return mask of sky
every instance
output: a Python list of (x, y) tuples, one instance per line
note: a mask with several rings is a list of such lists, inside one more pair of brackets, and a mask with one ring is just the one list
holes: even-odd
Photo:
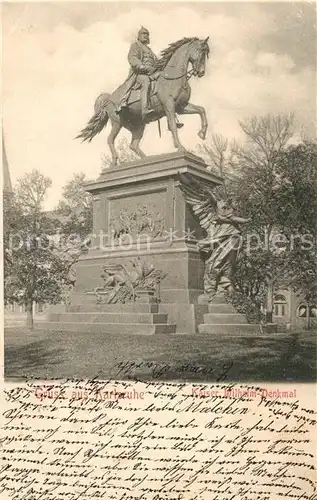
[[(205, 107), (209, 124), (208, 134), (220, 133), (231, 139), (244, 140), (237, 121), (251, 115), (257, 115), (296, 112), (296, 135), (303, 131), (311, 136), (315, 136), (316, 100), (316, 48), (315, 5), (310, 3), (208, 2), (144, 2), (140, 3), (128, 2), (61, 2), (3, 3), (2, 13), (3, 23), (3, 126), (7, 153), (13, 185), (19, 177), (35, 168), (51, 178), (53, 182), (46, 201), (46, 209), (53, 209), (60, 199), (62, 187), (75, 173), (84, 172), (89, 179), (97, 178), (101, 170), (101, 154), (108, 154), (106, 139), (110, 129), (106, 129), (89, 144), (83, 144), (74, 138), (92, 116), (95, 98), (102, 92), (112, 92), (126, 77), (129, 71), (127, 53), (141, 25), (147, 27), (151, 34), (151, 47), (157, 54), (170, 43), (186, 36), (210, 37), (211, 50), (205, 77), (191, 81), (192, 91), (191, 102)], [(163, 119), (161, 140), (158, 134), (157, 124), (148, 125), (141, 147), (148, 155), (174, 151), (171, 137)], [(180, 132), (181, 143), (192, 150), (202, 141), (198, 138), (199, 116), (183, 116), (182, 121), (186, 124)], [(121, 132), (121, 137), (129, 137), (128, 133)]]

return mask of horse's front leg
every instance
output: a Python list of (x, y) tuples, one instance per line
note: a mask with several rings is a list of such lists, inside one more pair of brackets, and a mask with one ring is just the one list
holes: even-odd
[(195, 105), (191, 103), (188, 103), (184, 109), (180, 111), (179, 110), (179, 114), (199, 114), (201, 119), (201, 128), (199, 132), (198, 131), (198, 136), (203, 140), (205, 140), (206, 136), (206, 132), (208, 127), (208, 124), (205, 109), (201, 106)]
[(171, 97), (166, 100), (166, 101), (162, 103), (164, 108), (168, 123), (169, 130), (171, 131), (175, 148), (182, 152), (186, 152), (185, 148), (181, 143), (178, 136), (176, 117), (175, 110), (175, 104), (174, 99)]
[(116, 166), (118, 162), (118, 156), (114, 143), (117, 136), (121, 129), (121, 125), (120, 122), (112, 120), (112, 128), (107, 140), (110, 150), (112, 158), (112, 162), (111, 164), (112, 166)]

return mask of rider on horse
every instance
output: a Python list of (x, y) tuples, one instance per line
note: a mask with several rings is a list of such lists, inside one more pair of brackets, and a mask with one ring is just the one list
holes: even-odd
[[(117, 165), (119, 157), (114, 144), (116, 138), (122, 127), (126, 128), (131, 134), (130, 148), (138, 157), (143, 158), (147, 155), (139, 148), (147, 124), (166, 117), (169, 129), (172, 134), (174, 147), (180, 152), (185, 153), (186, 149), (179, 140), (177, 128), (181, 126), (177, 121), (176, 113), (183, 114), (196, 114), (200, 116), (201, 127), (198, 133), (200, 139), (205, 140), (208, 124), (205, 109), (190, 102), (191, 89), (188, 81), (191, 76), (203, 77), (205, 73), (206, 59), (209, 53), (208, 38), (202, 39), (195, 37), (185, 37), (172, 43), (161, 53), (161, 57), (157, 59), (147, 46), (149, 42), (148, 32), (143, 29), (139, 34), (139, 40), (131, 48), (129, 55), (131, 67), (129, 78), (112, 93), (103, 93), (98, 96), (95, 102), (93, 115), (90, 119), (85, 128), (81, 130), (77, 137), (85, 141), (90, 141), (105, 128), (110, 119), (112, 129), (107, 140), (112, 157), (112, 166)], [(149, 81), (155, 80), (154, 89), (149, 90)], [(149, 100), (154, 111), (149, 111)], [(122, 97), (124, 97), (122, 110)]]
[[(146, 119), (153, 111), (149, 105), (149, 98), (151, 86), (151, 81), (155, 81), (160, 76), (161, 72), (157, 70), (158, 59), (149, 46), (150, 40), (150, 36), (149, 31), (142, 26), (138, 33), (137, 41), (131, 45), (128, 55), (128, 60), (131, 67), (128, 77), (125, 83), (129, 82), (128, 88), (121, 100), (117, 111), (120, 112), (122, 108), (128, 106), (128, 101), (131, 91), (135, 87), (140, 88), (140, 97), (142, 117)], [(178, 129), (183, 126), (178, 122), (177, 122)]]

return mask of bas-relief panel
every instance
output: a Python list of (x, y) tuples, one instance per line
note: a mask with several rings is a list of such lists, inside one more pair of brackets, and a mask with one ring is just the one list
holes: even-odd
[(127, 194), (123, 196), (113, 197), (108, 197), (108, 208), (107, 212), (109, 234), (112, 234), (115, 239), (124, 234), (128, 234), (134, 239), (141, 235), (146, 235), (152, 240), (158, 239), (163, 237), (166, 229), (166, 217), (167, 195), (166, 189), (162, 189), (151, 192), (146, 192), (135, 194)]

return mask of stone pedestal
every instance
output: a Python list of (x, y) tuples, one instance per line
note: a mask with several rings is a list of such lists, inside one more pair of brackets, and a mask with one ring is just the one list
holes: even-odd
[(157, 292), (161, 312), (168, 314), (169, 322), (176, 324), (176, 331), (194, 333), (197, 329), (197, 324), (206, 308), (198, 305), (198, 297), (203, 291), (204, 264), (197, 248), (197, 240), (203, 236), (202, 230), (186, 203), (179, 185), (178, 173), (190, 174), (198, 180), (202, 179), (213, 188), (221, 183), (221, 178), (209, 172), (203, 160), (195, 155), (175, 153), (155, 156), (105, 170), (95, 182), (87, 183), (84, 188), (93, 195), (93, 240), (88, 254), (82, 257), (78, 263), (76, 270), (77, 275), (72, 304), (80, 306), (87, 303), (87, 291), (102, 286), (101, 271), (103, 265), (114, 264), (128, 265), (135, 258), (140, 258), (166, 274)]
[[(221, 178), (209, 172), (203, 160), (195, 155), (176, 153), (151, 157), (105, 170), (96, 181), (87, 183), (84, 188), (93, 195), (93, 234), (89, 252), (81, 257), (76, 267), (76, 282), (72, 295), (71, 303), (64, 312), (57, 308), (50, 313), (49, 321), (44, 325), (46, 329), (104, 333), (159, 334), (176, 333), (229, 335), (244, 334), (252, 335), (258, 331), (258, 326), (248, 324), (245, 317), (237, 312), (222, 298), (215, 298), (211, 305), (202, 300), (204, 264), (197, 247), (197, 241), (205, 236), (199, 224), (186, 202), (180, 186), (179, 174), (191, 174), (198, 182), (202, 180), (213, 189), (222, 182)], [(109, 303), (109, 288), (105, 289), (102, 274), (102, 266), (116, 270), (121, 265), (131, 273), (136, 272), (140, 261), (164, 273), (164, 277), (155, 290), (144, 282), (135, 289), (136, 294), (125, 303)]]
[[(204, 264), (197, 246), (197, 241), (205, 235), (185, 200), (180, 184), (179, 174), (188, 175), (209, 185), (211, 190), (223, 182), (221, 178), (209, 172), (203, 160), (195, 155), (175, 153), (150, 157), (103, 171), (98, 179), (85, 185), (86, 190), (93, 195), (93, 223), (92, 240), (88, 253), (82, 256), (76, 266), (76, 282), (72, 295), (71, 304), (64, 310), (57, 308), (51, 311), (48, 322), (41, 324), (45, 329), (112, 334), (168, 334), (179, 333), (235, 336), (240, 335), (253, 335), (259, 333), (259, 325), (249, 325), (246, 319), (221, 297), (215, 297), (210, 305), (206, 302), (203, 288)], [(131, 278), (132, 274), (139, 277), (142, 266), (162, 272), (164, 277), (157, 286), (153, 287), (153, 283)], [(107, 269), (106, 276), (106, 287), (102, 274), (104, 265)], [(122, 271), (124, 278), (122, 282), (118, 273)], [(112, 275), (109, 270), (117, 276), (113, 282)], [(130, 276), (127, 282), (126, 271)]]

